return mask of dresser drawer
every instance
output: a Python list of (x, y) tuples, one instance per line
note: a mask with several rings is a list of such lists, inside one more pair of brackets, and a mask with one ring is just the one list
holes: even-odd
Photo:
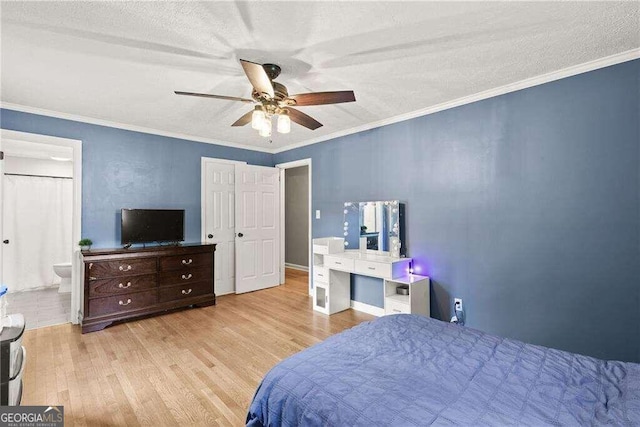
[(385, 314), (397, 314), (402, 313), (409, 314), (411, 313), (410, 304), (408, 303), (393, 300), (389, 299), (385, 299)]
[(369, 261), (357, 260), (355, 262), (355, 273), (365, 275), (378, 277), (390, 279), (392, 278), (392, 264), (388, 263), (382, 263)]
[(117, 295), (140, 291), (154, 288), (156, 285), (156, 274), (150, 274), (146, 275), (134, 276), (106, 279), (93, 280), (89, 282), (89, 298)]
[(213, 293), (213, 283), (211, 279), (207, 282), (202, 282), (179, 285), (180, 286), (163, 287), (159, 289), (159, 302), (168, 302), (202, 295), (211, 294)]
[(189, 268), (211, 267), (213, 261), (213, 257), (212, 253), (209, 252), (205, 253), (201, 253), (181, 255), (177, 256), (161, 257), (160, 260), (160, 270), (163, 271), (179, 270)]
[(159, 286), (182, 285), (187, 285), (190, 283), (212, 280), (213, 277), (211, 268), (185, 268), (180, 270), (164, 271), (159, 274)]
[(89, 275), (91, 280), (96, 279), (117, 277), (127, 275), (135, 275), (152, 273), (156, 272), (156, 258), (150, 258), (148, 259), (126, 259), (115, 261), (104, 261), (92, 263), (89, 264)]
[(314, 282), (329, 283), (329, 271), (327, 268), (323, 267), (313, 267), (313, 280)]
[(89, 300), (89, 313), (91, 317), (99, 316), (145, 308), (156, 303), (157, 299), (156, 294), (156, 289), (147, 291), (131, 293), (116, 296), (100, 298), (96, 298)]
[(324, 260), (324, 266), (329, 269), (339, 270), (349, 272), (353, 272), (354, 268), (354, 260), (346, 258), (329, 256), (325, 255)]

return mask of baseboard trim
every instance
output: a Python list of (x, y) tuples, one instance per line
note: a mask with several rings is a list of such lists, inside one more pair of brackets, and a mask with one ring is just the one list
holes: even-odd
[(379, 307), (360, 302), (352, 300), (350, 302), (350, 307), (355, 310), (359, 311), (379, 317), (383, 316), (385, 313), (384, 308)]
[(290, 263), (285, 263), (285, 268), (289, 268), (293, 269), (307, 272), (309, 271), (309, 267)]

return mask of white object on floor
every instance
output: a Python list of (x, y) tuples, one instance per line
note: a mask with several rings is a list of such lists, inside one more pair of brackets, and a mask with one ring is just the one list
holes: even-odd
[(9, 328), (20, 328), (25, 325), (25, 320), (23, 314), (19, 313), (14, 313), (16, 314), (10, 314), (2, 318), (2, 326)]
[(61, 282), (58, 291), (60, 293), (67, 293), (71, 292), (71, 281), (72, 269), (72, 265), (69, 261), (69, 263), (64, 263), (54, 264), (53, 267), (54, 272), (61, 278)]

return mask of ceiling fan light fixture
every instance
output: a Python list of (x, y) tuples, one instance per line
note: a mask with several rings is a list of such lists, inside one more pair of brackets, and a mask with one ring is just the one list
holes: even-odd
[(278, 115), (277, 128), (277, 132), (285, 134), (290, 133), (291, 127), (291, 121), (287, 111), (285, 110)]
[(270, 137), (272, 134), (272, 124), (270, 119), (266, 117), (263, 121), (261, 128), (259, 130), (259, 135), (263, 137)]
[(255, 106), (254, 110), (252, 114), (252, 120), (251, 122), (252, 128), (260, 131), (264, 126), (264, 124), (266, 121), (266, 116), (264, 111), (261, 106)]

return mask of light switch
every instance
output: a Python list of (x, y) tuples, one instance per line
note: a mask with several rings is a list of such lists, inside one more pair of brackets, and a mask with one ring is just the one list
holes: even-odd
[(318, 219), (322, 218), (321, 217), (321, 215), (320, 210), (316, 210), (315, 218)]

